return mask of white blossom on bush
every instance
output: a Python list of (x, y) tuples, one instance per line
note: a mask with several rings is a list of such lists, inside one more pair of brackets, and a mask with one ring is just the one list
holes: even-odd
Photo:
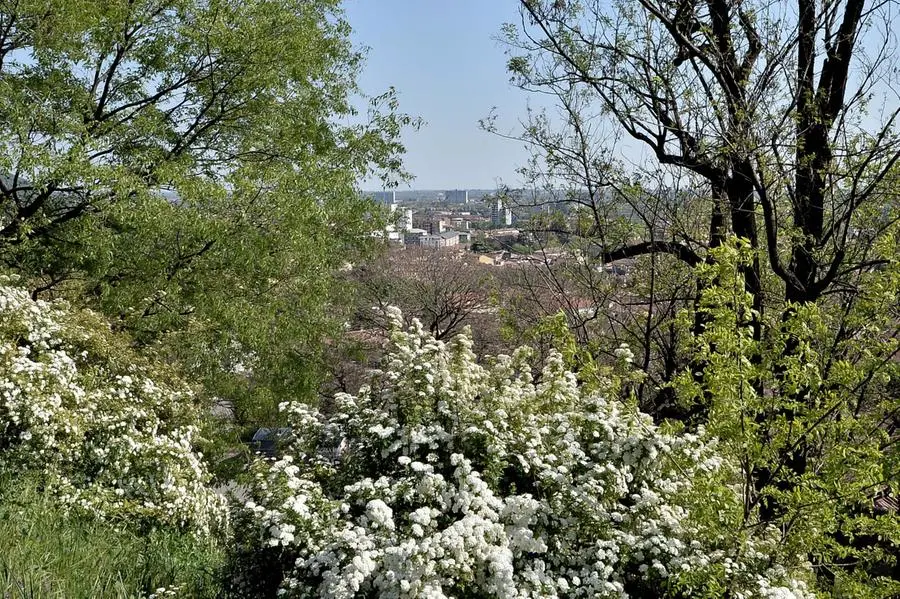
[(124, 348), (115, 346), (116, 341), (100, 318), (91, 313), (72, 311), (62, 302), (35, 301), (8, 278), (0, 278), (0, 465), (6, 468), (42, 470), (56, 497), (66, 506), (80, 508), (104, 518), (153, 525), (175, 526), (205, 534), (225, 521), (226, 507), (223, 499), (211, 490), (201, 456), (193, 450), (197, 417), (189, 389), (176, 383), (160, 384), (129, 360), (135, 356)]
[[(250, 548), (248, 570), (259, 572), (280, 564), (277, 579), (282, 596), (334, 598), (553, 597), (620, 597), (676, 594), (720, 596), (727, 587), (734, 596), (806, 597), (801, 573), (767, 563), (766, 536), (745, 540), (720, 534), (720, 529), (693, 516), (690, 507), (698, 489), (691, 481), (727, 481), (727, 466), (698, 435), (662, 433), (645, 415), (619, 403), (581, 394), (575, 375), (565, 369), (561, 355), (552, 353), (537, 381), (533, 380), (525, 349), (478, 363), (466, 335), (447, 344), (435, 340), (416, 323), (403, 332), (399, 313), (393, 312), (395, 328), (383, 368), (356, 396), (341, 395), (332, 414), (321, 414), (297, 402), (280, 406), (296, 435), (285, 456), (272, 462), (261, 460), (253, 467), (252, 499), (238, 509), (235, 534)], [(723, 483), (717, 497), (740, 510), (740, 498)], [(328, 448), (343, 447), (335, 459)]]
[(619, 347), (613, 351), (614, 356), (619, 359), (625, 361), (623, 362), (631, 364), (634, 360), (634, 354), (627, 343), (624, 342), (619, 345)]

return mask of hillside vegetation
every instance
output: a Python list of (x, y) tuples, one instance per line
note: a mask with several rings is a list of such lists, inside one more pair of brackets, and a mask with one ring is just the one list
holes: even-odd
[[(358, 188), (374, 176), (388, 189), (405, 180), (400, 133), (422, 123), (400, 111), (394, 90), (368, 97), (356, 85), (364, 61), (338, 0), (0, 0), (0, 593), (3, 597), (392, 598), (885, 598), (900, 596), (900, 101), (892, 84), (896, 17), (887, 4), (861, 0), (705, 2), (520, 0), (520, 22), (502, 27), (512, 84), (556, 102), (559, 114), (530, 110), (520, 137), (534, 153), (523, 173), (528, 190), (497, 190), (505, 206), (539, 198), (514, 238), (528, 241), (527, 256), (479, 260), (459, 247), (413, 250), (388, 242), (393, 217)], [(617, 160), (608, 142), (625, 135), (648, 150), (635, 164)]]

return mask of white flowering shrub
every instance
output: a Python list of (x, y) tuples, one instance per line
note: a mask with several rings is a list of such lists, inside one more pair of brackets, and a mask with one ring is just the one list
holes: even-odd
[(696, 435), (662, 433), (646, 415), (596, 396), (582, 396), (574, 374), (566, 370), (559, 354), (552, 355), (535, 381), (524, 350), (478, 363), (466, 335), (446, 344), (435, 340), (416, 323), (407, 331), (400, 330), (400, 315), (393, 313), (396, 328), (382, 369), (356, 396), (342, 395), (333, 414), (324, 415), (296, 402), (280, 406), (296, 434), (283, 457), (273, 461), (259, 460), (253, 469), (249, 498), (244, 498), (234, 521), (242, 552), (237, 585), (243, 596), (272, 593), (298, 598), (589, 597), (681, 596), (800, 597), (806, 594), (801, 572), (768, 563), (765, 538), (721, 534), (725, 526), (741, 517), (740, 497), (728, 487), (729, 467)]
[(146, 374), (151, 371), (93, 313), (71, 310), (65, 303), (36, 301), (5, 277), (0, 280), (0, 467), (7, 470), (42, 470), (49, 489), (62, 504), (127, 524), (172, 526), (205, 534), (225, 522), (226, 504), (207, 484), (208, 476), (201, 457), (194, 449), (197, 417), (190, 390), (169, 375), (162, 384)]

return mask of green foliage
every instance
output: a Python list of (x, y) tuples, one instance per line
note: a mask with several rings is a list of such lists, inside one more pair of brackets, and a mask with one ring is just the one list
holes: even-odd
[[(896, 360), (898, 340), (885, 334), (895, 320), (900, 278), (896, 260), (885, 270), (870, 272), (863, 278), (858, 300), (849, 311), (826, 303), (789, 305), (783, 314), (762, 316), (752, 310), (752, 297), (746, 292), (739, 266), (750, 262), (749, 246), (739, 240), (712, 251), (714, 260), (697, 269), (703, 288), (698, 309), (705, 317), (703, 330), (693, 336), (689, 348), (703, 371), (683, 373), (674, 383), (681, 400), (699, 407), (709, 432), (718, 438), (726, 453), (740, 463), (744, 504), (738, 530), (775, 526), (780, 532), (779, 554), (785, 558), (810, 559), (817, 569), (822, 586), (838, 597), (893, 597), (900, 589), (895, 573), (900, 545), (900, 520), (895, 512), (875, 509), (875, 498), (885, 494), (897, 496), (900, 477), (892, 420), (900, 407), (894, 382), (900, 374)], [(694, 317), (686, 312), (682, 317), (684, 328), (693, 326)], [(762, 338), (754, 339), (752, 322), (761, 324)]]
[[(562, 358), (566, 368), (574, 372), (584, 393), (596, 393), (609, 397), (620, 398), (632, 407), (636, 407), (633, 391), (636, 386), (646, 379), (646, 373), (634, 366), (634, 354), (628, 344), (623, 342), (614, 348), (600, 347), (599, 342), (588, 343), (580, 342), (573, 333), (565, 314), (561, 311), (554, 315), (542, 318), (537, 324), (528, 328), (524, 333), (524, 340), (528, 345), (539, 349), (538, 355), (542, 356), (548, 350), (558, 352)], [(611, 359), (603, 360), (597, 357), (601, 352), (610, 354)], [(511, 312), (506, 319), (511, 321), (515, 319), (515, 313)]]
[(34, 478), (0, 473), (0, 595), (16, 599), (121, 598), (147, 597), (155, 593), (164, 587), (180, 597), (217, 598), (223, 553), (216, 541), (167, 530), (156, 530), (143, 536), (99, 520), (68, 514), (60, 509), (55, 499), (48, 497)]
[(205, 383), (208, 394), (234, 400), (241, 421), (264, 421), (273, 414), (276, 395), (312, 397), (322, 377), (320, 343), (341, 311), (342, 290), (331, 275), (342, 264), (359, 260), (370, 248), (368, 232), (379, 224), (368, 216), (373, 206), (358, 197), (357, 180), (376, 173), (389, 184), (400, 176), (398, 130), (415, 122), (398, 111), (393, 91), (371, 99), (365, 115), (353, 105), (359, 95), (355, 81), (362, 58), (349, 41), (350, 30), (337, 0), (165, 1), (86, 0), (74, 2), (52, 1), (3, 4), (4, 60), (0, 61), (0, 259), (31, 278), (36, 289), (87, 298), (143, 344), (154, 345), (184, 366), (189, 376)]

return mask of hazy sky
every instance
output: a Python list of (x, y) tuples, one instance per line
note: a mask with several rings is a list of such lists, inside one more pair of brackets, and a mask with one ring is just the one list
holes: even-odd
[(514, 128), (526, 105), (527, 95), (509, 85), (503, 47), (494, 40), (504, 22), (515, 21), (518, 15), (516, 0), (345, 0), (347, 18), (354, 30), (354, 43), (370, 47), (368, 59), (359, 83), (367, 94), (376, 95), (393, 85), (398, 91), (401, 109), (426, 121), (425, 126), (417, 132), (409, 132), (402, 138), (407, 148), (405, 165), (416, 178), (409, 186), (416, 189), (494, 188), (499, 180), (511, 186), (520, 182), (514, 170), (525, 162), (526, 154), (522, 144), (501, 139), (478, 129), (478, 120), (488, 115), (493, 106), (497, 107), (507, 130)]

